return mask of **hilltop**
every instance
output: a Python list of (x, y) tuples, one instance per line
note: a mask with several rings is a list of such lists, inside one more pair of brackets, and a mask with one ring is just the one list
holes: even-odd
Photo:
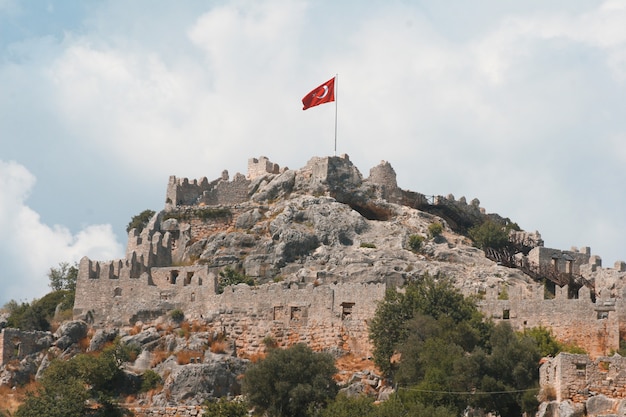
[[(370, 360), (372, 347), (368, 337), (368, 324), (387, 289), (399, 287), (426, 274), (448, 277), (466, 296), (472, 296), (486, 316), (496, 321), (508, 321), (515, 330), (539, 326), (550, 328), (560, 341), (585, 347), (594, 358), (619, 349), (626, 322), (623, 294), (626, 264), (618, 261), (613, 268), (602, 268), (601, 258), (585, 247), (567, 250), (544, 248), (540, 233), (521, 231), (513, 221), (480, 207), (480, 201), (448, 196), (428, 196), (398, 187), (393, 166), (384, 160), (364, 177), (345, 154), (339, 157), (314, 157), (301, 169), (282, 168), (265, 157), (249, 159), (247, 175), (237, 173), (232, 179), (226, 170), (216, 180), (169, 177), (164, 207), (143, 226), (129, 231), (126, 258), (112, 261), (80, 260), (73, 316), (79, 333), (63, 328), (53, 337), (12, 333), (10, 338), (2, 333), (2, 365), (34, 355), (29, 368), (39, 369), (46, 364), (37, 352), (53, 347), (60, 355), (80, 342), (93, 351), (117, 337), (141, 347), (141, 353), (129, 369), (139, 373), (152, 368), (164, 376), (167, 394), (156, 394), (149, 402), (159, 405), (197, 404), (203, 397), (234, 394), (245, 362), (264, 354), (268, 345), (284, 347), (303, 342), (316, 350), (333, 352), (351, 371), (365, 370), (364, 379), (376, 373)], [(477, 248), (471, 231), (488, 223), (507, 231), (505, 245)], [(173, 310), (185, 316), (186, 328), (170, 320)], [(216, 391), (216, 377), (225, 391)], [(4, 382), (16, 380), (8, 373)]]

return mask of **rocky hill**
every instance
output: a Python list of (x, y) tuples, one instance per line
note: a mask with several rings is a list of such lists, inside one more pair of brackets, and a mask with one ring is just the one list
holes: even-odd
[[(602, 268), (601, 260), (586, 248), (566, 250), (544, 248), (540, 234), (512, 230), (505, 250), (480, 250), (468, 236), (469, 229), (489, 221), (504, 227), (512, 224), (510, 220), (482, 209), (478, 200), (426, 195), (398, 188), (392, 165), (384, 161), (364, 177), (345, 154), (340, 157), (313, 158), (300, 170), (281, 168), (264, 157), (249, 159), (247, 176), (237, 173), (231, 181), (227, 171), (214, 181), (169, 178), (164, 209), (156, 214), (144, 228), (130, 230), (126, 258), (112, 261), (81, 260), (73, 319), (53, 335), (4, 330), (0, 343), (0, 384), (14, 385), (43, 369), (51, 356), (70, 356), (81, 350), (96, 350), (116, 337), (139, 348), (140, 354), (127, 370), (133, 374), (152, 369), (164, 377), (163, 390), (136, 399), (135, 405), (198, 405), (204, 398), (238, 394), (238, 375), (270, 345), (283, 347), (303, 342), (315, 349), (334, 352), (353, 391), (386, 391), (371, 362), (367, 325), (387, 288), (396, 288), (427, 273), (449, 277), (464, 294), (474, 296), (485, 314), (495, 320), (508, 320), (515, 329), (542, 325), (551, 328), (559, 340), (584, 346), (595, 357), (619, 348), (625, 320), (622, 298), (626, 265), (617, 262), (614, 268)], [(184, 322), (172, 320), (172, 310), (184, 314)], [(433, 233), (432, 224), (441, 225), (441, 232)]]

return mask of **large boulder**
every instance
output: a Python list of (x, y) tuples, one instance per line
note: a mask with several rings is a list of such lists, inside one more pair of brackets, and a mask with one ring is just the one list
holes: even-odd
[(152, 399), (154, 403), (160, 405), (197, 405), (210, 398), (216, 398), (239, 395), (241, 388), (238, 377), (244, 373), (247, 362), (245, 360), (224, 355), (219, 355), (207, 352), (203, 363), (197, 364), (178, 365), (174, 367), (165, 381), (163, 391), (168, 393), (167, 398), (161, 394)]
[(586, 403), (587, 414), (591, 416), (610, 413), (616, 403), (616, 401), (603, 395), (596, 395), (588, 399)]
[(96, 331), (90, 342), (89, 346), (88, 351), (97, 351), (102, 350), (106, 343), (113, 341), (119, 334), (119, 330), (116, 328), (112, 329), (100, 329)]
[(87, 336), (88, 326), (86, 322), (82, 321), (69, 321), (60, 326), (55, 333), (57, 340), (55, 344), (59, 349), (64, 350)]

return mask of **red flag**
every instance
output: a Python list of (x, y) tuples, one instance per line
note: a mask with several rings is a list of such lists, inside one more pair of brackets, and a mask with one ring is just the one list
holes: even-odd
[(302, 100), (303, 106), (303, 110), (325, 103), (331, 102), (335, 101), (335, 93), (334, 89), (335, 83), (335, 76), (333, 78), (319, 86), (314, 89), (305, 96)]

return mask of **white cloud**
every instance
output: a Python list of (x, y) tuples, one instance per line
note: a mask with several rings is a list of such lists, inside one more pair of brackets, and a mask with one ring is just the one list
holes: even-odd
[(11, 299), (30, 301), (32, 297), (40, 297), (49, 291), (47, 273), (51, 267), (55, 267), (61, 262), (74, 262), (85, 256), (100, 260), (118, 258), (123, 255), (123, 249), (116, 240), (110, 225), (96, 225), (87, 227), (75, 235), (63, 226), (49, 226), (42, 223), (39, 215), (26, 205), (26, 200), (35, 185), (35, 178), (26, 168), (15, 162), (5, 162), (0, 160), (0, 235), (4, 236), (0, 243), (0, 264), (4, 266), (0, 272), (0, 305)]

